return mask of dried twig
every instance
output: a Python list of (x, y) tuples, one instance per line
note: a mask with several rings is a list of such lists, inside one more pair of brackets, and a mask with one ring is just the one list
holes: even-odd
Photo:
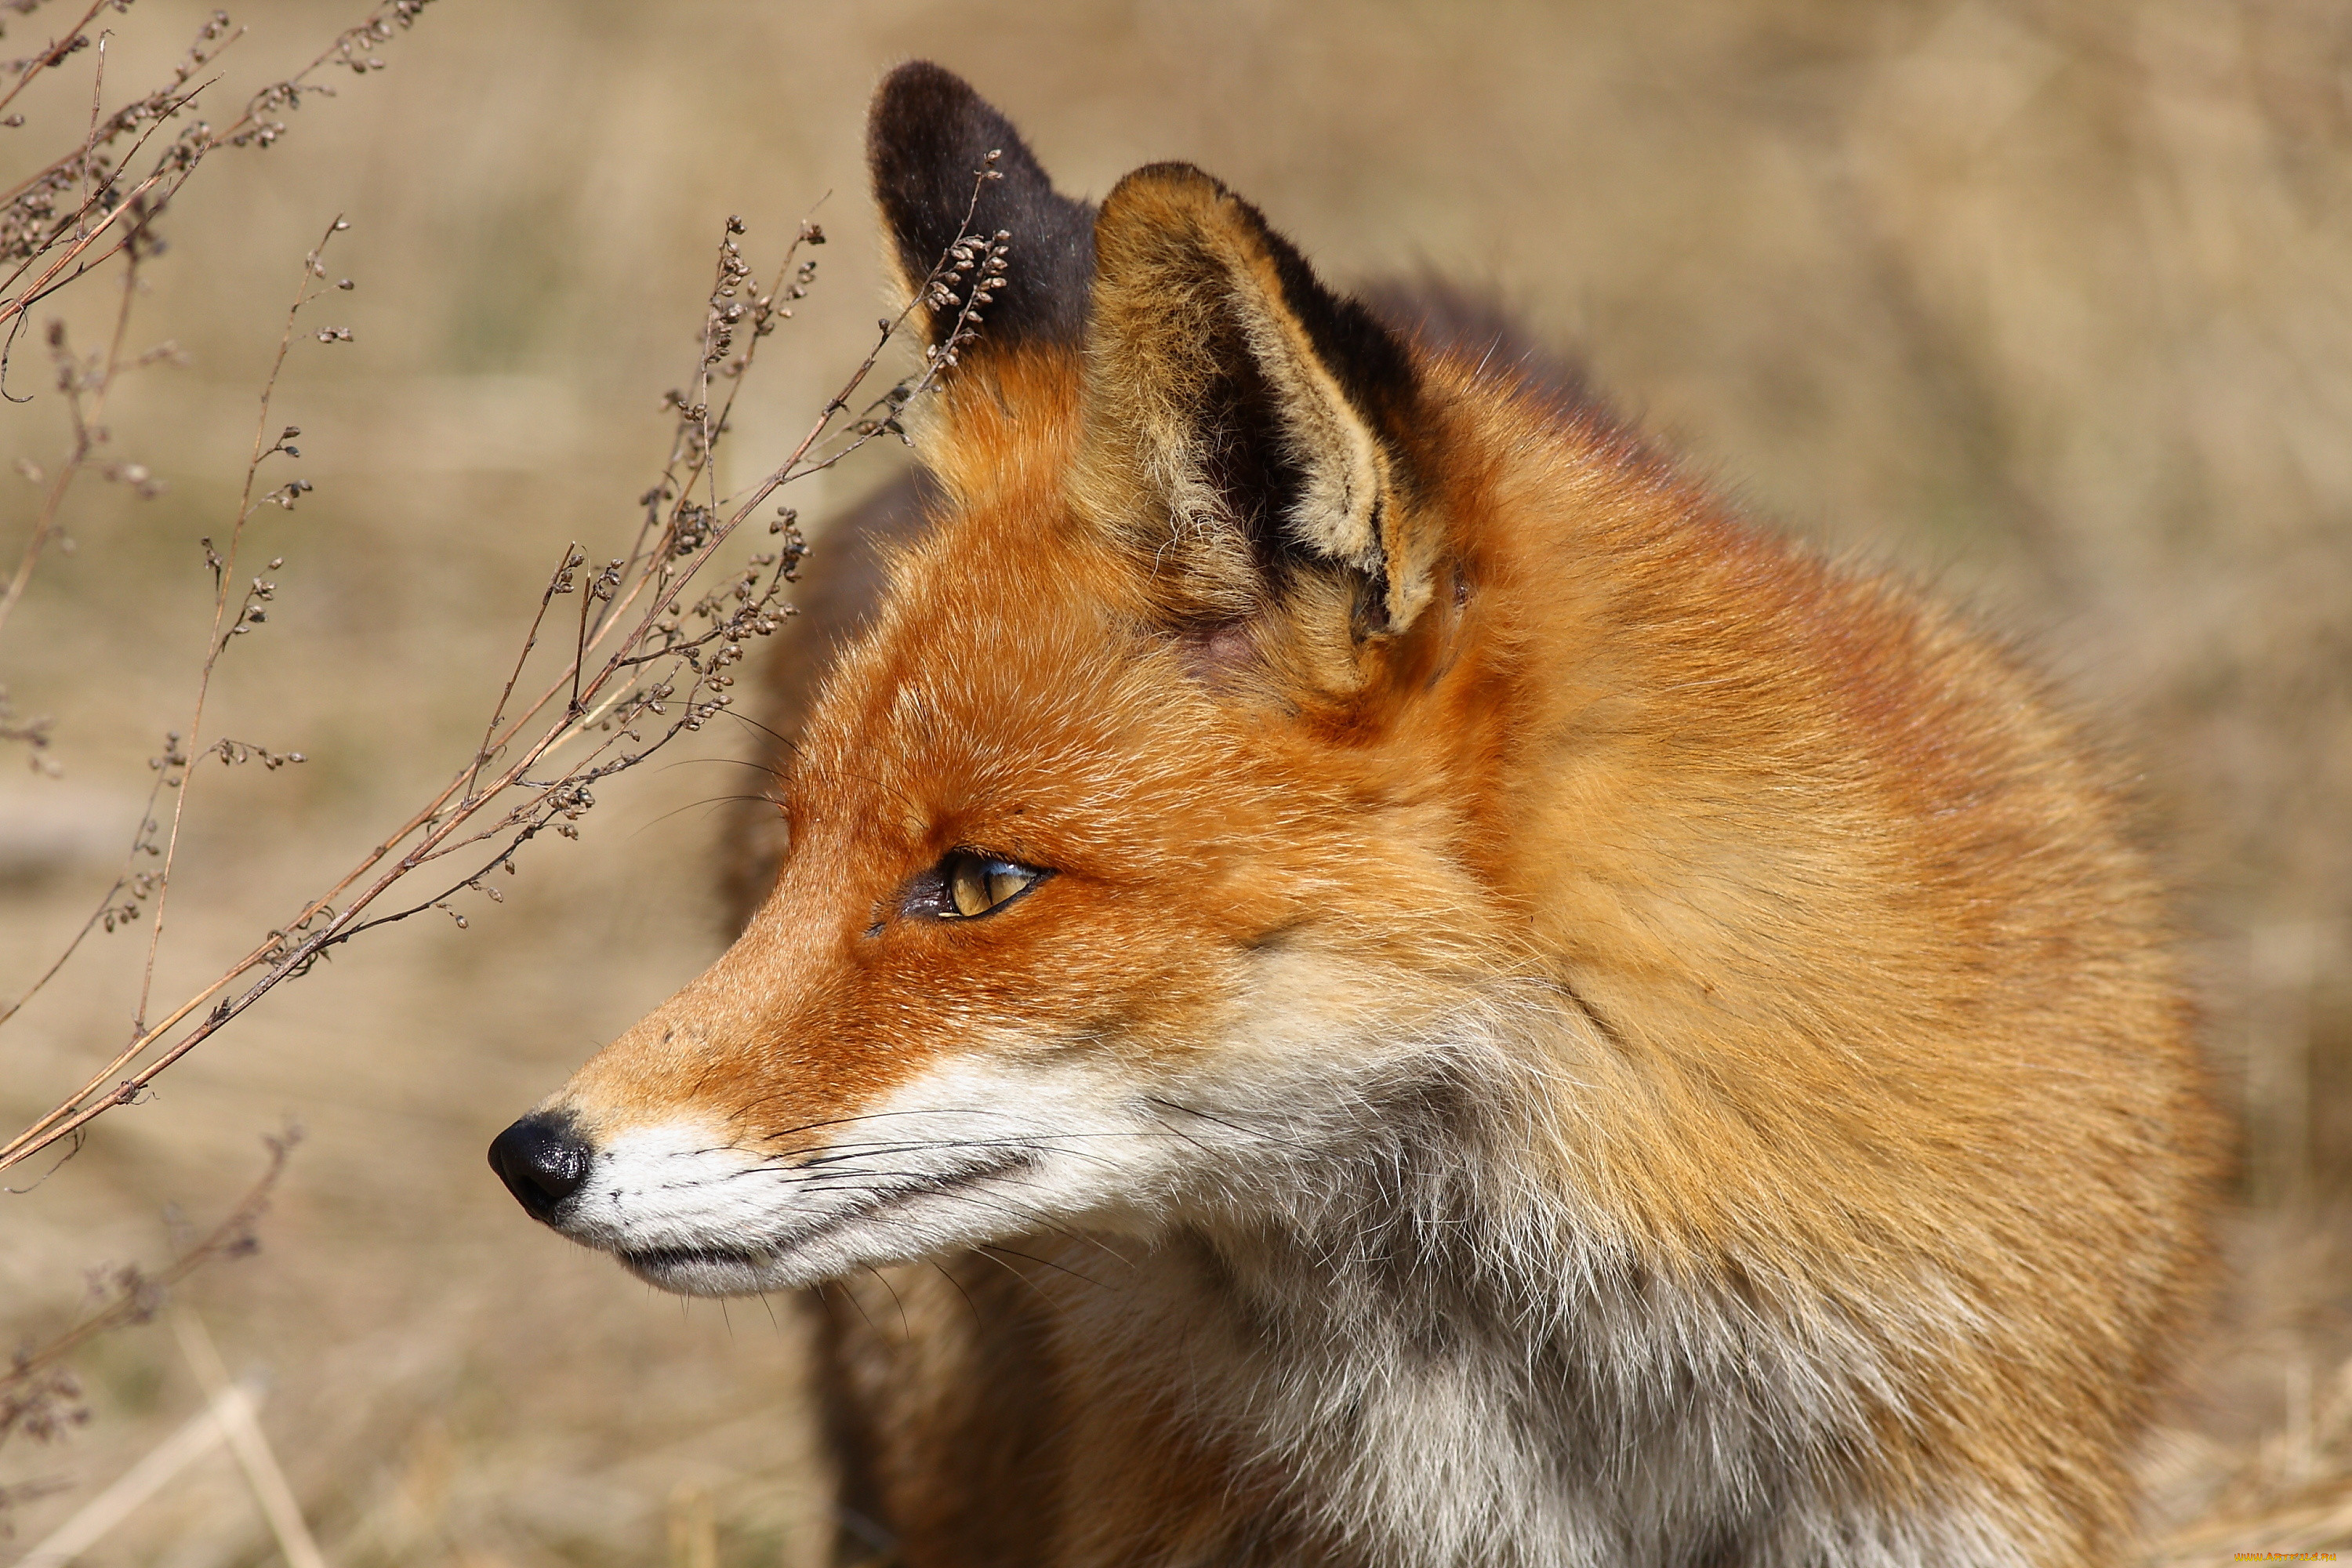
[(272, 1447), (261, 1429), (248, 1401), (237, 1398), (237, 1386), (231, 1379), (207, 1329), (194, 1313), (182, 1307), (173, 1311), (173, 1325), (182, 1343), (184, 1355), (208, 1397), (219, 1426), (278, 1545), (290, 1568), (326, 1568), (326, 1564)]
[[(73, 446), (51, 479), (18, 561), (0, 595), (0, 629), (5, 627), (47, 547), (57, 538), (63, 500), (106, 436), (103, 408), (123, 366), (121, 353), (140, 260), (154, 247), (153, 224), (205, 156), (222, 147), (268, 146), (287, 130), (278, 114), (299, 106), (304, 95), (333, 92), (313, 79), (333, 66), (365, 74), (384, 66), (373, 50), (415, 22), (428, 0), (387, 0), (341, 33), (302, 69), (254, 93), (237, 120), (218, 132), (200, 121), (188, 126), (165, 147), (146, 176), (125, 187), (123, 169), (210, 84), (200, 74), (243, 35), (219, 10), (203, 24), (167, 83), (109, 113), (102, 112), (104, 33), (93, 39), (87, 28), (105, 8), (126, 9), (131, 0), (96, 0), (69, 28), (37, 54), (0, 68), (18, 78), (0, 99), (1, 110), (40, 72), (95, 42), (101, 68), (93, 73), (90, 121), (78, 146), (0, 193), (0, 395), (17, 401), (5, 386), (11, 354), (28, 308), (121, 255), (127, 259), (114, 334), (104, 356), (89, 368), (67, 351), (61, 322), (51, 327), (50, 344), (72, 419)], [(14, 722), (0, 705), (0, 739), (28, 742), (37, 765), (49, 739), (47, 721)], [(115, 464), (107, 470), (150, 496), (160, 488), (139, 464)], [(119, 156), (110, 151), (127, 137), (130, 144)]]
[[(264, 1391), (257, 1378), (239, 1381), (213, 1401), (19, 1558), (16, 1568), (64, 1568), (97, 1543), (185, 1469), (222, 1445), (230, 1423), (257, 1415)], [(37, 1493), (21, 1485), (0, 1492), (0, 1510)], [(55, 1483), (48, 1489), (62, 1489), (63, 1483)]]
[[(362, 75), (384, 67), (375, 49), (415, 23), (430, 0), (386, 0), (335, 39), (300, 70), (254, 93), (236, 120), (219, 131), (200, 121), (188, 124), (165, 145), (146, 174), (126, 187), (123, 169), (165, 125), (180, 119), (211, 82), (196, 79), (240, 34), (219, 11), (205, 23), (167, 84), (94, 121), (81, 144), (0, 195), (0, 265), (14, 264), (0, 279), (0, 326), (11, 326), (34, 304), (129, 248), (211, 153), (224, 147), (269, 147), (288, 128), (277, 115), (298, 108), (305, 96), (333, 93), (315, 79), (319, 72), (337, 66)], [(103, 6), (98, 5), (41, 58), (49, 64), (89, 42), (83, 27)], [(119, 158), (108, 151), (127, 136), (133, 140)], [(59, 198), (79, 188), (79, 198), (65, 207)], [(0, 349), (0, 374), (5, 374), (6, 353)]]
[(68, 56), (87, 44), (85, 29), (112, 0), (95, 0), (61, 37), (33, 56), (6, 63), (0, 70), (16, 75), (18, 80), (4, 94), (0, 94), (0, 110), (5, 110), (22, 90), (46, 68), (59, 63)]
[[(1004, 279), (1008, 235), (971, 232), (981, 187), (996, 174), (982, 167), (960, 232), (912, 301), (878, 325), (874, 344), (785, 458), (722, 513), (710, 466), (727, 433), (729, 397), (712, 409), (711, 376), (739, 380), (814, 274), (802, 250), (823, 242), (822, 229), (804, 221), (766, 291), (757, 289), (737, 246), (740, 220), (726, 225), (690, 390), (670, 395), (679, 418), (662, 480), (642, 499), (646, 510), (633, 550), (592, 571), (588, 554), (575, 543), (547, 586), (481, 742), (446, 785), (333, 885), (204, 988), (148, 1026), (143, 983), (138, 1029), (111, 1062), (0, 1148), (0, 1170), (79, 1132), (110, 1108), (131, 1102), (153, 1079), (273, 989), (362, 932), (436, 910), (467, 925), (452, 900), (469, 891), (499, 900), (491, 873), (514, 870), (520, 848), (548, 830), (573, 838), (600, 786), (726, 710), (745, 641), (772, 634), (791, 612), (781, 597), (804, 551), (788, 508), (770, 521), (780, 547), (751, 555), (734, 578), (688, 603), (684, 595), (740, 529), (782, 487), (834, 466), (880, 436), (899, 433), (897, 411), (932, 387), (980, 330), (983, 310)], [(957, 311), (919, 371), (891, 387), (854, 419), (848, 414), (886, 350), (918, 308), (953, 305)], [(570, 659), (520, 712), (508, 712), (555, 595), (583, 595)], [(372, 910), (411, 874), (452, 856), (466, 858), (432, 894), (384, 913)], [(215, 554), (216, 618), (205, 674), (246, 621), (224, 627), (237, 533), (226, 558)], [(257, 441), (238, 526), (255, 506), (253, 472), (286, 441)], [(949, 283), (968, 274), (979, 279), (961, 300)], [(305, 289), (320, 272), (315, 253), (306, 263)], [(160, 913), (150, 943), (149, 975), (162, 925)]]
[[(101, 353), (87, 363), (72, 351), (63, 321), (52, 321), (47, 337), (58, 390), (63, 395), (71, 431), (71, 444), (45, 491), (31, 533), (5, 589), (0, 589), (0, 628), (4, 628), (20, 599), (43, 552), (56, 536), (65, 496), (109, 434), (104, 419), (108, 402), (125, 368), (123, 355), (131, 308), (140, 285), (141, 250), (134, 246), (128, 254), (113, 329)], [(127, 480), (143, 496), (155, 496), (162, 488), (141, 464), (119, 464), (110, 468), (110, 476)], [(20, 463), (20, 472), (37, 481), (39, 469)]]
[(164, 788), (177, 786), (189, 758), (180, 749), (178, 732), (168, 734), (164, 752), (149, 761), (156, 774), (142, 813), (141, 821), (120, 871), (93, 910), (45, 970), (16, 1000), (0, 1008), (0, 1026), (5, 1026), (66, 966), (93, 931), (101, 928), (110, 932), (138, 919), (146, 900), (161, 887), (161, 874), (138, 869), (140, 856), (160, 857), (162, 851), (154, 837), (161, 828), (155, 815), (155, 805)]
[[(215, 595), (211, 631), (186, 731), (191, 753), (200, 743), (205, 706), (217, 662), (235, 637), (266, 619), (265, 605), (275, 594), (275, 584), (257, 575), (242, 595), (234, 622), (229, 619), (231, 590), (247, 523), (258, 507), (268, 501), (290, 509), (298, 496), (310, 487), (297, 479), (260, 498), (255, 496), (261, 467), (268, 458), (283, 454), (299, 456), (290, 444), (300, 430), (288, 426), (273, 439), (270, 436), (272, 401), (293, 341), (299, 313), (326, 275), (320, 258), (335, 235), (349, 226), (340, 215), (331, 221), (304, 261), (301, 279), (284, 321), (279, 342), (261, 390), (255, 430), (237, 510), (230, 529), (225, 554), (216, 552), (211, 538), (202, 542), (215, 575)], [(144, 1037), (155, 963), (164, 929), (172, 876), (194, 775), (184, 772), (181, 787), (175, 792), (170, 827), (164, 847), (140, 993), (133, 1021), (133, 1044)]]
[(128, 1264), (105, 1276), (102, 1302), (79, 1321), (47, 1342), (17, 1351), (0, 1375), (0, 1446), (19, 1434), (37, 1442), (53, 1441), (86, 1419), (79, 1384), (62, 1363), (78, 1350), (101, 1334), (152, 1320), (173, 1287), (213, 1262), (247, 1256), (257, 1249), (257, 1228), (300, 1133), (291, 1128), (283, 1135), (266, 1139), (270, 1161), (263, 1175), (220, 1224), (162, 1270), (152, 1274)]

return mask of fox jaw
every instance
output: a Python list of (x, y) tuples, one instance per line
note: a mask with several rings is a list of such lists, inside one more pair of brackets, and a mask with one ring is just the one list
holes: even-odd
[[(988, 306), (920, 440), (947, 499), (927, 540), (898, 563), (874, 627), (829, 678), (783, 780), (791, 849), (776, 889), (730, 952), (503, 1139), (493, 1162), (533, 1215), (666, 1288), (701, 1295), (762, 1290), (1054, 1229), (1143, 1237), (1322, 1187), (1304, 1173), (1378, 1133), (1364, 1119), (1433, 1062), (1488, 1040), (1493, 953), (1517, 945), (1470, 867), (1481, 832), (1449, 750), (1483, 744), (1466, 554), (1444, 547), (1451, 520), (1410, 481), (1419, 448), (1443, 443), (1444, 397), (1395, 337), (1320, 285), (1253, 208), (1188, 166), (1139, 170), (1095, 210), (1058, 196), (1006, 126), (961, 152), (1005, 151), (988, 196), (1012, 237), (1009, 292)], [(951, 151), (943, 172), (877, 138), (876, 180), (910, 289), (953, 238), (971, 182)]]

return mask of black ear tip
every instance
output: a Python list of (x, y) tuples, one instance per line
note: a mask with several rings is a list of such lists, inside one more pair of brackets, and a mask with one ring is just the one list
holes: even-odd
[(985, 108), (977, 92), (961, 78), (933, 62), (917, 58), (899, 65), (884, 77), (876, 92), (869, 115), (869, 142), (878, 146), (893, 133), (911, 124), (934, 123), (970, 112), (975, 107)]
[(954, 170), (967, 183), (977, 169), (977, 157), (995, 149), (1003, 152), (999, 166), (1034, 172), (1034, 162), (1012, 124), (963, 79), (933, 62), (917, 59), (896, 68), (884, 78), (872, 100), (867, 126), (867, 158), (879, 181), (920, 171), (929, 175), (946, 172), (931, 167), (946, 158), (974, 166)]
[[(1008, 235), (1011, 284), (986, 311), (986, 331), (996, 343), (1034, 335), (1068, 342), (1081, 332), (1092, 265), (1091, 209), (1061, 196), (1013, 124), (960, 77), (931, 61), (914, 59), (889, 71), (877, 89), (868, 122), (867, 158), (874, 191), (892, 238), (902, 281), (919, 287), (967, 224), (979, 235)], [(933, 320), (935, 331), (953, 311)]]
[(970, 89), (962, 79), (934, 61), (921, 58), (913, 58), (902, 62), (884, 74), (879, 91), (884, 95), (936, 84)]
[(877, 193), (887, 215), (903, 234), (918, 227), (932, 253), (921, 258), (926, 268), (953, 233), (933, 234), (941, 216), (961, 217), (971, 196), (972, 183), (985, 162), (1005, 179), (1050, 187), (1050, 184), (1011, 123), (964, 79), (931, 61), (913, 59), (887, 74), (875, 94), (868, 120), (866, 153)]

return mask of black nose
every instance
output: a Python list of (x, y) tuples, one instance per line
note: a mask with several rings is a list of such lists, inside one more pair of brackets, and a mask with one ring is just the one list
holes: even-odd
[(567, 1113), (533, 1113), (516, 1121), (496, 1138), (488, 1149), (488, 1163), (523, 1207), (535, 1217), (545, 1222), (584, 1182), (593, 1158), (593, 1148), (574, 1131), (572, 1121)]

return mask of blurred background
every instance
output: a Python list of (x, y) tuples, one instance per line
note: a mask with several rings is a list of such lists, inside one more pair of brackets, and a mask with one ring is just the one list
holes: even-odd
[[(1589, 368), (1595, 386), (1752, 511), (1829, 549), (1903, 566), (2032, 650), (2144, 768), (2154, 837), (2181, 888), (2218, 1079), (2247, 1126), (2222, 1318), (2148, 1458), (2174, 1562), (2351, 1542), (2352, 1133), (2352, 12), (2336, 0), (1757, 0), (1277, 5), (1266, 0), (795, 5), (777, 0), (443, 0), (380, 52), (389, 68), (304, 101), (276, 146), (215, 153), (168, 214), (130, 340), (184, 352), (126, 380), (108, 415), (110, 460), (142, 463), (168, 487), (153, 500), (91, 476), (0, 643), (0, 679), (18, 713), (53, 716), (55, 779), (0, 749), (0, 999), (26, 988), (102, 892), (136, 824), (163, 731), (184, 727), (212, 605), (200, 544), (233, 516), (262, 381), (306, 250), (341, 212), (327, 269), (355, 281), (305, 317), (353, 341), (296, 343), (272, 420), (301, 426), (302, 506), (257, 521), (248, 558), (284, 557), (270, 619), (225, 658), (205, 731), (309, 757), (278, 772), (199, 762), (156, 995), (187, 994), (332, 879), (467, 758), (549, 572), (569, 541), (618, 553), (668, 447), (661, 395), (690, 374), (719, 225), (739, 213), (762, 271), (810, 211), (830, 232), (816, 285), (747, 384), (722, 476), (743, 484), (775, 462), (864, 351), (883, 296), (859, 149), (865, 96), (889, 64), (929, 55), (1000, 102), (1068, 189), (1098, 195), (1135, 163), (1192, 159), (1254, 198), (1340, 282), (1427, 268), (1491, 290)], [(100, 1265), (164, 1260), (178, 1231), (230, 1209), (289, 1118), (307, 1129), (252, 1258), (210, 1268), (180, 1292), (235, 1371), (268, 1379), (261, 1421), (330, 1562), (491, 1565), (814, 1563), (829, 1540), (788, 1312), (660, 1297), (524, 1219), (483, 1163), (488, 1138), (719, 950), (718, 840), (751, 741), (722, 726), (691, 760), (616, 784), (575, 845), (542, 839), (498, 907), (418, 920), (360, 941), (200, 1049), (60, 1168), (20, 1167), (0, 1202), (0, 1333), (29, 1342), (72, 1322)], [(203, 1407), (204, 1391), (169, 1324), (108, 1335), (78, 1358), (91, 1418), (65, 1443), (0, 1450), (0, 1486), (57, 1486), (9, 1510), (0, 1561), (38, 1541)], [(146, 926), (100, 938), (0, 1036), (0, 1119), (13, 1131), (113, 1055), (136, 1000)], [(229, 1456), (215, 1450), (153, 1496), (82, 1560), (203, 1568), (275, 1562), (278, 1549)], [(249, 0), (205, 112), (217, 121), (363, 14), (351, 0)], [(161, 82), (210, 7), (146, 0), (106, 22), (109, 102)], [(73, 143), (89, 110), (91, 51), (27, 89), (0, 145), (10, 180)], [(16, 346), (0, 457), (53, 467), (69, 435), (36, 331)], [(880, 450), (800, 489), (808, 531), (893, 472)], [(115, 297), (94, 279), (37, 312), (96, 342)], [(14, 562), (40, 492), (0, 470), (0, 557)], [(80, 9), (11, 16), (0, 54), (30, 54)]]

